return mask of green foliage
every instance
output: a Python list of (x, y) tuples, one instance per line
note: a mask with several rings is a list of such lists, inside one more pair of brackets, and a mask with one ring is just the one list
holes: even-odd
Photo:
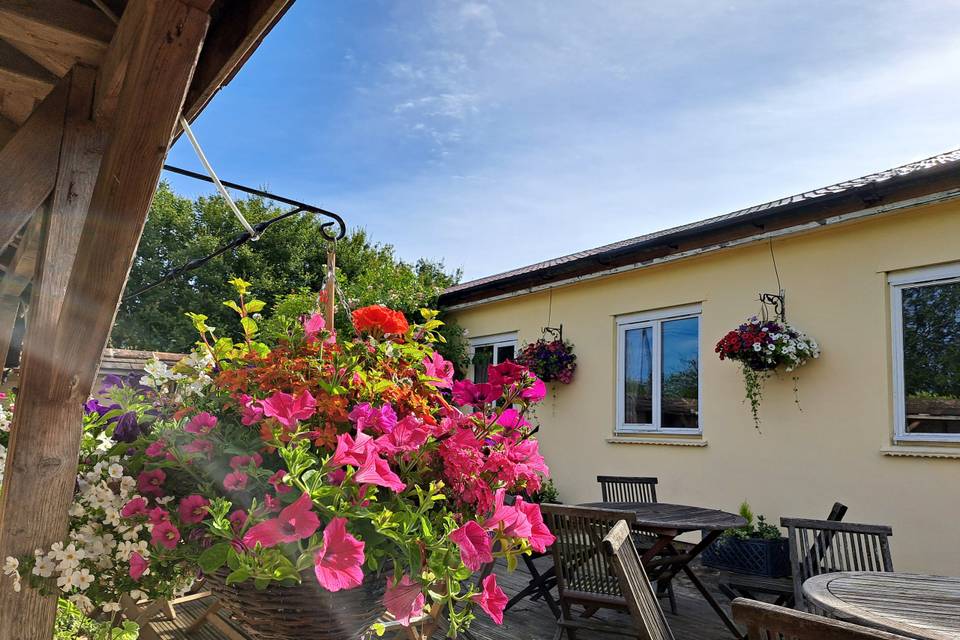
[(129, 621), (122, 622), (122, 626), (111, 628), (110, 621), (98, 622), (86, 616), (73, 604), (65, 599), (60, 598), (55, 622), (53, 640), (137, 640), (139, 636), (139, 627), (136, 623)]
[(723, 536), (727, 538), (748, 539), (779, 539), (781, 535), (779, 528), (767, 522), (763, 515), (755, 516), (749, 504), (745, 501), (739, 506), (739, 514), (747, 521), (747, 525), (737, 528), (729, 529), (724, 532)]
[(548, 478), (542, 485), (535, 497), (537, 502), (544, 504), (562, 504), (560, 498), (558, 489), (556, 487), (552, 478)]
[(907, 394), (911, 397), (954, 399), (960, 397), (960, 283), (949, 283), (932, 286), (912, 287), (902, 289), (904, 348), (904, 381)]
[[(274, 225), (259, 239), (213, 260), (188, 275), (121, 304), (111, 339), (113, 347), (187, 352), (197, 337), (182, 317), (191, 309), (204, 309), (210, 316), (202, 320), (217, 328), (235, 322), (234, 311), (220, 303), (235, 294), (228, 281), (239, 276), (262, 298), (261, 308), (247, 308), (251, 322), (260, 324), (259, 309), (279, 306), (273, 317), (282, 316), (287, 321), (315, 306), (312, 292), (320, 291), (326, 274), (327, 244), (320, 232), (320, 221), (308, 215), (294, 216)], [(404, 312), (411, 321), (418, 320), (420, 307), (435, 307), (439, 292), (459, 280), (460, 272), (447, 272), (443, 264), (422, 259), (412, 264), (399, 259), (391, 245), (372, 242), (365, 230), (355, 229), (337, 243), (337, 282), (352, 308), (379, 303)], [(161, 183), (155, 197), (126, 289), (129, 293), (159, 279), (166, 271), (207, 254), (235, 237), (241, 229), (221, 197), (200, 197), (195, 202), (175, 194), (167, 184)], [(462, 370), (466, 367), (466, 340), (456, 323), (447, 323), (441, 332), (447, 341), (437, 346), (440, 353)], [(237, 201), (238, 206), (252, 224), (274, 216), (282, 210), (254, 197)], [(260, 328), (268, 338), (287, 331), (278, 319)], [(350, 327), (346, 310), (338, 309), (337, 328), (341, 331)]]

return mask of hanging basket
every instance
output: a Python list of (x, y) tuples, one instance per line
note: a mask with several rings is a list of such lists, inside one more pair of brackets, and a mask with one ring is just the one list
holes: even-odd
[(383, 598), (387, 582), (382, 575), (370, 572), (361, 585), (353, 589), (331, 592), (320, 586), (309, 571), (303, 572), (303, 582), (299, 585), (285, 587), (272, 584), (263, 590), (257, 590), (250, 581), (229, 585), (225, 583), (227, 572), (219, 571), (206, 577), (210, 590), (220, 598), (224, 608), (233, 618), (241, 629), (255, 640), (357, 640), (384, 612)]

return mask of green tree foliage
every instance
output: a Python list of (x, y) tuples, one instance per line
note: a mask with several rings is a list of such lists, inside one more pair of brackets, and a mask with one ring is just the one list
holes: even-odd
[(960, 283), (949, 283), (933, 286), (903, 288), (904, 368), (905, 384), (908, 395), (934, 397), (960, 398)]
[[(282, 308), (278, 316), (292, 318), (314, 307), (315, 293), (322, 287), (326, 271), (327, 245), (320, 231), (321, 220), (308, 215), (290, 217), (270, 227), (260, 240), (244, 245), (171, 282), (121, 303), (111, 340), (114, 347), (182, 352), (192, 347), (197, 333), (184, 315), (188, 310), (209, 315), (209, 325), (225, 327), (234, 320), (232, 311), (219, 302), (232, 296), (229, 279), (238, 276), (251, 283), (257, 297), (267, 302), (268, 309), (279, 303)], [(196, 258), (205, 256), (240, 233), (240, 226), (221, 197), (200, 197), (195, 201), (176, 195), (166, 183), (161, 183), (156, 194), (126, 289), (130, 293), (159, 279), (165, 272)], [(355, 229), (337, 243), (337, 281), (351, 308), (380, 303), (402, 311), (419, 322), (419, 307), (435, 307), (439, 292), (459, 280), (460, 272), (448, 272), (442, 263), (422, 259), (413, 264), (398, 259), (391, 245), (373, 242), (364, 229)], [(466, 343), (460, 328), (451, 322), (443, 332), (448, 342), (439, 350), (459, 367), (465, 366)], [(236, 202), (247, 219), (254, 224), (284, 211), (259, 198), (253, 197)], [(350, 330), (346, 310), (339, 309), (337, 329)], [(268, 320), (269, 330), (280, 331), (282, 319), (275, 317)]]

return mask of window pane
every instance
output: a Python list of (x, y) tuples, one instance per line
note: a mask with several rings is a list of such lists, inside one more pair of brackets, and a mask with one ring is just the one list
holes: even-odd
[(512, 345), (500, 346), (497, 347), (497, 352), (496, 363), (498, 364), (507, 360), (513, 360), (515, 355), (515, 347), (511, 344)]
[(661, 428), (698, 428), (698, 361), (699, 321), (697, 317), (677, 320), (666, 321), (661, 324), (662, 336), (662, 365)]
[(902, 289), (903, 353), (906, 420), (906, 432), (928, 434), (960, 433), (960, 282)]
[(475, 383), (482, 383), (488, 381), (488, 365), (493, 364), (494, 350), (493, 345), (477, 346), (474, 351), (473, 362), (473, 379)]
[(625, 383), (624, 420), (625, 424), (652, 424), (652, 330), (648, 327), (626, 330), (624, 335), (625, 363), (624, 379)]

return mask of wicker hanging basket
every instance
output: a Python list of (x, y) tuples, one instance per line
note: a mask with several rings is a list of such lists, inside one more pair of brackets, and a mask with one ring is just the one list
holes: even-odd
[(250, 581), (227, 586), (225, 582), (227, 572), (221, 571), (206, 577), (207, 583), (243, 631), (256, 640), (353, 640), (361, 637), (384, 612), (383, 599), (386, 581), (382, 575), (369, 573), (361, 585), (353, 589), (331, 592), (320, 586), (310, 571), (304, 572), (302, 584), (289, 587), (272, 584), (263, 590), (257, 590)]

